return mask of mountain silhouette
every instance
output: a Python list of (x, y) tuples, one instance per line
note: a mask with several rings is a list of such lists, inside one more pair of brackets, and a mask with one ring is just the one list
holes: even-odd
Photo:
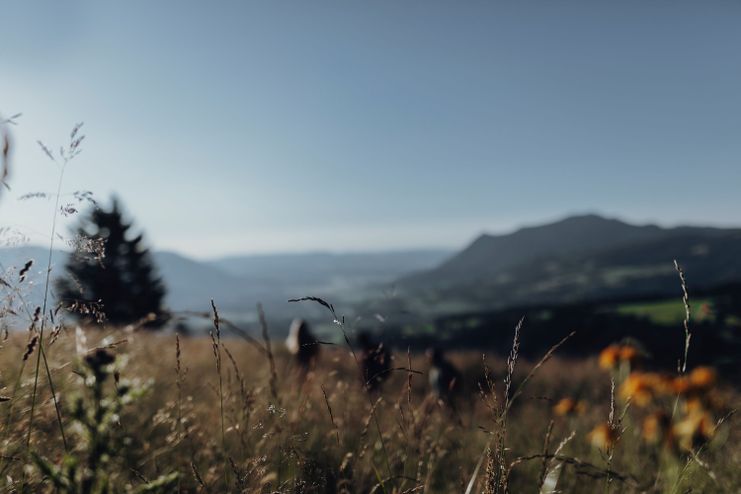
[(672, 260), (677, 259), (686, 270), (691, 287), (706, 288), (741, 279), (741, 229), (684, 226), (673, 228), (664, 228), (654, 225), (634, 225), (618, 220), (592, 214), (570, 217), (553, 223), (521, 229), (507, 235), (483, 235), (436, 268), (403, 277), (398, 283), (407, 297), (414, 298), (429, 306), (444, 301), (446, 306), (456, 302), (468, 308), (497, 308), (513, 305), (583, 301), (613, 297), (676, 295), (680, 289)]

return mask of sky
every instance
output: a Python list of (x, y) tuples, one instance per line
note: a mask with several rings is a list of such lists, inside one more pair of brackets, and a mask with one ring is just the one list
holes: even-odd
[[(83, 152), (66, 167), (62, 193), (88, 189), (104, 204), (116, 193), (151, 246), (202, 258), (239, 253), (308, 251), (366, 251), (426, 247), (461, 247), (482, 232), (507, 232), (520, 225), (542, 223), (576, 213), (595, 212), (639, 223), (741, 225), (741, 2), (626, 1), (457, 2), (423, 1), (125, 1), (0, 1), (0, 114), (23, 113), (12, 130), (14, 141), (12, 188), (0, 201), (0, 227), (15, 228), (35, 244), (47, 240), (54, 209), (53, 199), (18, 200), (26, 192), (55, 191), (60, 169), (39, 150), (38, 139), (54, 150), (67, 142), (74, 123), (84, 122)], [(74, 219), (61, 218), (59, 228), (64, 232)]]

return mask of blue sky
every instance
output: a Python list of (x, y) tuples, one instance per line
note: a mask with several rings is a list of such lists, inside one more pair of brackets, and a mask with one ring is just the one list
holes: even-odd
[(460, 247), (482, 231), (499, 232), (580, 212), (598, 212), (640, 222), (741, 225), (741, 3), (661, 1), (439, 2), (435, 1), (323, 2), (164, 1), (90, 2), (3, 2), (0, 23), (0, 113), (24, 113), (14, 130), (17, 145), (12, 194), (3, 197), (0, 225), (20, 227), (33, 241), (42, 241), (50, 223), (49, 201), (18, 202), (22, 193), (54, 189), (56, 171), (34, 144), (38, 138), (56, 149), (76, 121), (84, 121), (87, 138), (82, 155), (69, 168), (64, 190), (89, 189), (102, 199), (117, 192), (153, 246), (202, 257), (241, 252), (384, 249), (432, 246)]

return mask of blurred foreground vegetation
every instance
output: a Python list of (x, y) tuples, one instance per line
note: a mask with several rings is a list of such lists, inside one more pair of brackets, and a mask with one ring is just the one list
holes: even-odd
[[(270, 360), (264, 343), (218, 338), (187, 338), (129, 330), (106, 334), (98, 329), (64, 329), (43, 344), (51, 372), (40, 380), (32, 425), (33, 357), (28, 334), (11, 334), (0, 351), (2, 375), (2, 490), (9, 492), (444, 492), (475, 492), (574, 492), (736, 492), (741, 483), (741, 449), (733, 409), (739, 405), (739, 392), (710, 370), (689, 371), (682, 377), (648, 370), (632, 347), (613, 346), (598, 356), (581, 359), (551, 358), (522, 389), (519, 385), (536, 364), (534, 360), (517, 360), (506, 399), (507, 362), (471, 350), (450, 357), (463, 373), (463, 386), (453, 409), (434, 398), (427, 385), (428, 362), (422, 355), (394, 354), (394, 371), (379, 393), (368, 395), (360, 382), (352, 355), (346, 347), (323, 346), (318, 366), (304, 377), (279, 342), (272, 342)], [(49, 376), (58, 395), (59, 418), (49, 389)], [(502, 404), (512, 401), (505, 422), (501, 421)], [(614, 404), (611, 408), (611, 379), (615, 379)], [(501, 459), (496, 448), (500, 439), (505, 446)]]

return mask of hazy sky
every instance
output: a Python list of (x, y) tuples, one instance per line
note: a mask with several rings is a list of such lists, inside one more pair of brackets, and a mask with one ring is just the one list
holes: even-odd
[(314, 250), (364, 250), (428, 246), (461, 246), (482, 231), (505, 231), (523, 223), (535, 223), (577, 212), (596, 211), (640, 222), (741, 224), (741, 2), (620, 1), (464, 2), (410, 1), (336, 2), (156, 1), (0, 1), (0, 113), (24, 113), (13, 130), (17, 145), (12, 193), (2, 196), (0, 226), (16, 226), (37, 242), (49, 226), (52, 204), (48, 201), (18, 202), (21, 193), (55, 189), (56, 170), (35, 145), (38, 138), (54, 149), (65, 142), (74, 122), (85, 121), (85, 151), (69, 166), (64, 191), (88, 189), (104, 200), (115, 190), (154, 246), (201, 257), (237, 252)]

